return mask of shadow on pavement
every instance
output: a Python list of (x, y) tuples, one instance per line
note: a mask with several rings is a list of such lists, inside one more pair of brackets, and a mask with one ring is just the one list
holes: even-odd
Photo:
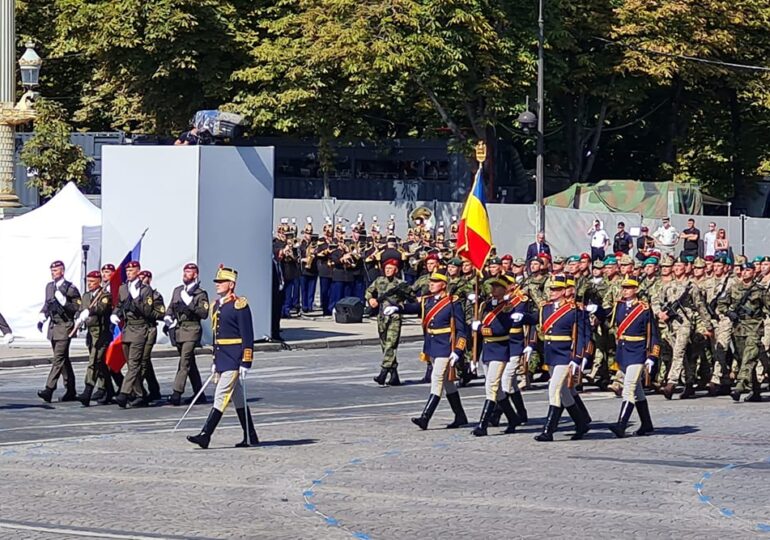
[(259, 445), (254, 448), (265, 447), (277, 447), (296, 446), (314, 444), (318, 442), (318, 439), (283, 439), (285, 440), (280, 440), (260, 441)]
[(24, 404), (20, 403), (16, 404), (12, 403), (13, 404), (0, 405), (0, 410), (12, 410), (35, 409), (41, 409), (52, 410), (57, 408), (53, 406), (48, 404)]

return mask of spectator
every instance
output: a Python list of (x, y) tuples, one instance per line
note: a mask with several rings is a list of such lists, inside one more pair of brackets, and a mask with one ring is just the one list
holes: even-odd
[(726, 236), (726, 232), (724, 228), (720, 228), (717, 233), (714, 245), (715, 251), (715, 257), (729, 257), (729, 249), (730, 251), (729, 241)]
[(550, 247), (547, 243), (545, 239), (545, 233), (541, 231), (537, 233), (536, 237), (536, 241), (528, 246), (526, 256), (526, 261), (529, 261), (533, 258), (537, 257), (541, 253), (545, 253), (550, 255), (551, 252)]
[(646, 226), (641, 226), (640, 235), (636, 241), (636, 250), (637, 248), (636, 259), (644, 262), (650, 255), (651, 250), (655, 247), (655, 242), (649, 234), (649, 228)]
[(715, 256), (715, 241), (717, 236), (716, 225), (714, 222), (709, 222), (709, 231), (704, 234), (704, 257), (709, 256)]
[(179, 137), (174, 143), (174, 145), (199, 145), (201, 136), (200, 138), (199, 130), (195, 127), (191, 127), (191, 129), (182, 133)]
[(622, 221), (617, 224), (618, 230), (614, 237), (613, 246), (613, 252), (618, 253), (629, 254), (633, 246), (633, 241), (631, 236), (625, 229), (625, 225)]
[(601, 220), (595, 220), (593, 226), (588, 230), (587, 234), (591, 239), (591, 255), (592, 261), (599, 260), (603, 260), (605, 256), (605, 250), (609, 243), (610, 237), (603, 228)]
[(695, 220), (691, 218), (687, 221), (688, 227), (682, 233), (681, 238), (684, 240), (681, 255), (694, 259), (699, 256), (700, 230), (695, 227)]
[(670, 218), (667, 217), (662, 219), (662, 225), (653, 233), (653, 237), (662, 254), (674, 257), (674, 251), (679, 239), (679, 233), (670, 223)]

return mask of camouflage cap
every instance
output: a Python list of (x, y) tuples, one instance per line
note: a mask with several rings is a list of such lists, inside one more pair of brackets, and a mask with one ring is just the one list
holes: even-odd
[(593, 263), (593, 268), (598, 269), (603, 269), (605, 266), (604, 262), (601, 260), (595, 260)]
[(525, 258), (518, 257), (520, 258), (515, 258), (513, 261), (513, 265), (516, 266), (524, 266), (526, 263), (524, 259)]
[(705, 268), (706, 266), (705, 260), (699, 257), (698, 257), (694, 260), (693, 264), (693, 268)]
[(563, 256), (557, 255), (555, 256), (554, 256), (552, 260), (553, 264), (563, 264), (565, 263), (565, 259)]
[(742, 255), (739, 255), (735, 257), (734, 265), (742, 265), (746, 263), (747, 262), (747, 258), (746, 257)]
[(660, 265), (664, 267), (669, 267), (673, 266), (674, 262), (673, 258), (672, 257), (668, 255), (664, 255), (660, 261)]
[(632, 259), (629, 255), (625, 254), (620, 257), (619, 262), (620, 265), (626, 265), (633, 264), (633, 260)]

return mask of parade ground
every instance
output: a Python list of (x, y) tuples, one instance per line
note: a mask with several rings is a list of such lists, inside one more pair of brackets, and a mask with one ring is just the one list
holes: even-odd
[[(113, 405), (84, 408), (78, 403), (44, 403), (34, 395), (46, 378), (47, 366), (30, 366), (0, 369), (0, 538), (74, 539), (79, 538), (247, 538), (672, 538), (746, 538), (770, 536), (770, 419), (766, 404), (734, 403), (727, 397), (681, 401), (651, 397), (655, 436), (617, 440), (605, 427), (616, 419), (621, 401), (609, 393), (587, 392), (584, 398), (594, 420), (592, 430), (583, 441), (569, 441), (570, 423), (564, 419), (553, 443), (536, 443), (532, 437), (540, 431), (547, 406), (544, 384), (524, 394), (531, 422), (511, 435), (501, 435), (502, 428), (491, 428), (487, 438), (473, 438), (469, 429), (443, 430), (452, 413), (443, 399), (428, 431), (420, 431), (408, 419), (421, 412), (429, 387), (414, 383), (425, 371), (416, 359), (420, 348), (412, 342), (399, 349), (403, 387), (380, 388), (370, 380), (379, 365), (379, 347), (370, 346), (258, 353), (248, 381), (248, 397), (262, 445), (251, 449), (232, 448), (242, 435), (233, 409), (228, 410), (207, 451), (196, 448), (184, 439), (201, 427), (210, 406), (196, 406), (177, 433), (172, 430), (186, 408), (167, 406), (122, 410)], [(483, 402), (483, 385), (477, 381), (460, 392), (469, 418), (476, 420)], [(175, 358), (155, 360), (161, 386), (167, 389), (177, 367)], [(198, 361), (206, 372), (211, 357), (203, 356)], [(74, 364), (80, 382), (86, 364)]]

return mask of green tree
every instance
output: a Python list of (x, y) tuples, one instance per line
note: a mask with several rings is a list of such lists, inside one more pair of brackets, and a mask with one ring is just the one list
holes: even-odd
[(67, 114), (64, 108), (56, 102), (43, 99), (38, 99), (35, 104), (37, 115), (34, 123), (35, 131), (31, 138), (25, 143), (20, 156), (23, 163), (35, 173), (29, 177), (28, 185), (38, 190), (41, 196), (45, 198), (52, 196), (68, 183), (73, 182), (79, 185), (85, 185), (88, 181), (87, 171), (90, 160), (84, 155), (83, 148), (70, 142), (71, 126), (66, 120)]

